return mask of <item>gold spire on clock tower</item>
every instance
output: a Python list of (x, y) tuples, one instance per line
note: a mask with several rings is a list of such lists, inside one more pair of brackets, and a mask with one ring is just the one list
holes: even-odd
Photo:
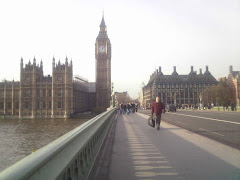
[(98, 35), (96, 39), (95, 48), (96, 69), (96, 106), (101, 109), (105, 110), (110, 106), (111, 94), (111, 45), (110, 40), (107, 35), (107, 28), (105, 24), (104, 16), (102, 16), (102, 18), (100, 26), (100, 30)]

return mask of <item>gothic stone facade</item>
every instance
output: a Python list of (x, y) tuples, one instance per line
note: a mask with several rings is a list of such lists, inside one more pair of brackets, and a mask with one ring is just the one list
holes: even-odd
[[(9, 82), (7, 81), (0, 83), (0, 115), (6, 115), (19, 116), (19, 118), (34, 118), (38, 117), (55, 118), (68, 118), (72, 114), (76, 113), (90, 110), (95, 107), (95, 96), (95, 92), (89, 93), (89, 88), (83, 88), (83, 83), (79, 80), (73, 80), (73, 69), (72, 60), (69, 64), (67, 57), (64, 65), (59, 62), (55, 65), (55, 60), (53, 57), (52, 66), (52, 76), (48, 75), (49, 76), (43, 76), (43, 65), (41, 60), (40, 66), (36, 64), (36, 59), (34, 58), (32, 63), (30, 62), (23, 67), (23, 59), (21, 59), (20, 68), (20, 82)], [(92, 97), (92, 101), (94, 100), (91, 104), (88, 97)]]
[(201, 100), (200, 95), (201, 91), (207, 86), (210, 86), (214, 84), (218, 84), (218, 82), (211, 74), (208, 69), (208, 66), (206, 66), (206, 70), (203, 75), (201, 68), (199, 74), (193, 70), (193, 66), (191, 66), (191, 72), (187, 75), (179, 75), (176, 70), (176, 68), (174, 65), (174, 72), (170, 75), (164, 75), (161, 70), (161, 67), (152, 74), (149, 81), (147, 85), (143, 87), (142, 92), (143, 90), (143, 106), (146, 108), (150, 108), (152, 103), (155, 99), (156, 96), (160, 96), (162, 101), (166, 104), (173, 104), (177, 105), (190, 104), (199, 104)]
[(127, 91), (123, 92), (115, 92), (113, 96), (113, 106), (118, 107), (119, 107), (120, 104), (124, 104), (131, 103), (131, 99)]
[(238, 106), (240, 106), (240, 71), (233, 71), (233, 67), (231, 65), (229, 68), (229, 74), (227, 79), (227, 83), (230, 89), (231, 96), (231, 100)]
[(102, 21), (101, 21), (99, 34), (97, 38), (96, 37), (95, 49), (96, 69), (96, 105), (97, 107), (103, 109), (101, 110), (105, 110), (110, 107), (111, 95), (111, 44), (107, 34), (107, 28), (105, 24), (104, 17), (102, 17)]

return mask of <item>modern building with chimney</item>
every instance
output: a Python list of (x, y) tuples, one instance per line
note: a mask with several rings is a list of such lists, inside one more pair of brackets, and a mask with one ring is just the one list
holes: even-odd
[(213, 85), (219, 83), (212, 75), (209, 71), (208, 66), (206, 66), (206, 70), (203, 74), (201, 68), (198, 75), (196, 70), (195, 72), (192, 65), (189, 74), (184, 75), (180, 75), (177, 73), (176, 66), (174, 66), (172, 75), (164, 75), (160, 66), (158, 70), (157, 70), (151, 75), (147, 85), (142, 88), (143, 96), (143, 104), (144, 108), (150, 108), (153, 101), (155, 100), (156, 96), (160, 96), (162, 102), (166, 104), (173, 104), (181, 106), (185, 104), (191, 105), (194, 104), (198, 105), (201, 101), (201, 92), (205, 87)]

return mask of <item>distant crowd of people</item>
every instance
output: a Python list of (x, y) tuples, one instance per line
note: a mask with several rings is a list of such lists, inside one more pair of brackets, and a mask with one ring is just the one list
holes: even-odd
[[(177, 108), (180, 109), (187, 109), (185, 110), (189, 109), (198, 110), (196, 109), (203, 110), (208, 109), (212, 109), (215, 105), (214, 103), (210, 102), (211, 103), (203, 104), (198, 104), (200, 105), (194, 104), (189, 104), (177, 105)], [(229, 111), (229, 110), (234, 111), (236, 111), (236, 103), (230, 102), (232, 103), (223, 105), (224, 110)], [(230, 109), (229, 107), (230, 105)]]
[(125, 114), (129, 115), (130, 113), (134, 113), (138, 111), (138, 104), (136, 103), (121, 103), (119, 109), (120, 107), (120, 114), (124, 115)]

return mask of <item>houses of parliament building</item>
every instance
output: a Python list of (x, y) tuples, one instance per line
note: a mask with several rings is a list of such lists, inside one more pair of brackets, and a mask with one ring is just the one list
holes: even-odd
[(111, 92), (111, 44), (109, 39), (107, 33), (104, 17), (102, 17), (99, 34), (96, 40), (95, 47), (96, 69), (96, 82), (90, 82), (78, 76), (73, 76), (73, 66), (72, 59), (69, 63), (67, 56), (64, 63), (59, 62), (55, 62), (55, 58), (52, 59), (52, 75), (44, 76), (43, 69), (43, 63), (37, 64), (35, 57), (32, 63), (29, 61), (25, 66), (22, 58), (20, 62), (20, 81), (5, 81), (0, 83), (0, 115), (8, 115), (21, 118), (35, 118), (39, 117), (46, 118), (67, 118), (74, 114), (91, 110), (96, 107), (105, 110), (110, 106)]

